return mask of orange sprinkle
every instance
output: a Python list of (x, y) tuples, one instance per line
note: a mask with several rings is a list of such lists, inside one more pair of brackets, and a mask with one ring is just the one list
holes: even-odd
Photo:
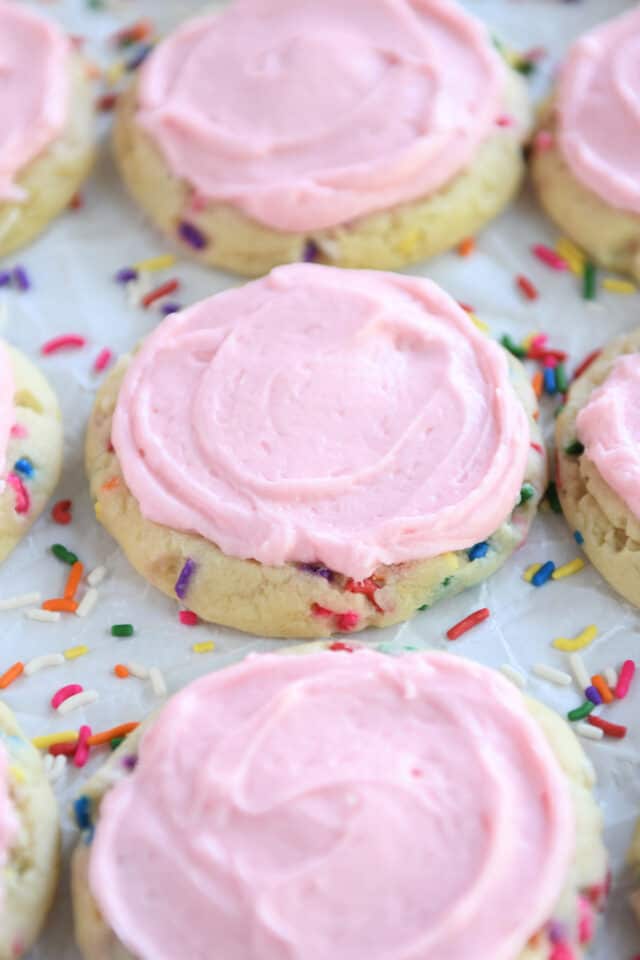
[(84, 573), (84, 568), (82, 563), (78, 561), (72, 565), (70, 571), (64, 591), (64, 598), (66, 599), (73, 600)]
[(4, 689), (10, 686), (24, 671), (24, 664), (19, 661), (12, 665), (0, 678), (0, 689)]
[(601, 696), (604, 703), (610, 703), (614, 700), (614, 696), (606, 681), (602, 675), (596, 675), (591, 678), (592, 685), (597, 689)]
[(126, 665), (121, 664), (117, 664), (114, 668), (114, 672), (117, 677), (124, 679), (130, 676), (130, 672)]
[(540, 414), (539, 410), (537, 410), (532, 414), (532, 418), (534, 421), (538, 421), (539, 419)]
[(120, 481), (119, 477), (115, 476), (108, 480), (103, 483), (101, 489), (104, 491), (108, 491), (112, 490), (116, 488), (120, 485)]
[(60, 612), (75, 613), (78, 607), (78, 603), (71, 599), (66, 597), (64, 598), (53, 598), (46, 601), (42, 604), (42, 609), (51, 611)]
[(475, 250), (476, 245), (474, 237), (468, 237), (459, 243), (457, 250), (458, 254), (463, 257), (466, 257), (472, 254)]
[(537, 398), (540, 398), (542, 395), (544, 383), (544, 379), (542, 371), (537, 371), (532, 378), (532, 386), (535, 394)]
[(89, 737), (87, 741), (88, 745), (92, 747), (108, 743), (113, 739), (127, 735), (139, 726), (139, 722), (128, 722)]

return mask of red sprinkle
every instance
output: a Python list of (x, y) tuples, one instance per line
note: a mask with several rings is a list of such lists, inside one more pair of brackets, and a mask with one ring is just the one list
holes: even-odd
[(51, 700), (51, 706), (56, 709), (65, 701), (71, 697), (82, 692), (84, 688), (78, 684), (69, 684), (59, 689), (53, 696)]
[(615, 688), (615, 696), (619, 699), (624, 699), (627, 695), (636, 670), (636, 666), (633, 660), (626, 660), (622, 666), (617, 684)]
[(73, 765), (79, 768), (84, 766), (88, 761), (90, 753), (90, 747), (88, 741), (92, 734), (91, 727), (84, 725), (79, 728), (78, 739), (73, 758)]
[(355, 581), (351, 579), (347, 581), (345, 588), (348, 592), (365, 595), (367, 598), (379, 612), (383, 612), (381, 608), (376, 601), (374, 595), (380, 586), (373, 578), (369, 577), (362, 581)]
[(109, 93), (101, 96), (96, 100), (96, 107), (99, 111), (106, 112), (113, 110), (117, 104), (118, 98), (118, 93)]
[(77, 741), (71, 742), (63, 742), (52, 744), (47, 751), (53, 756), (63, 755), (69, 757), (73, 756), (76, 750)]
[(449, 640), (454, 640), (458, 638), (463, 634), (485, 620), (490, 616), (490, 612), (488, 608), (481, 608), (468, 616), (456, 624), (447, 631), (446, 635)]
[(356, 627), (360, 618), (359, 614), (353, 611), (349, 611), (347, 612), (336, 614), (336, 624), (339, 630), (344, 631), (350, 631)]
[(187, 610), (181, 610), (179, 613), (179, 619), (182, 624), (188, 626), (194, 626), (198, 624), (199, 620), (198, 616), (194, 612)]
[(69, 205), (71, 210), (76, 210), (81, 209), (84, 205), (84, 196), (80, 193), (76, 193), (72, 198)]
[(550, 248), (542, 244), (537, 244), (532, 247), (533, 254), (543, 263), (553, 269), (559, 271), (566, 271), (568, 268), (567, 262), (558, 254)]
[(541, 455), (543, 455), (544, 451), (542, 446), (539, 444), (535, 442), (531, 442), (529, 446)]
[(54, 505), (51, 511), (52, 518), (57, 524), (64, 525), (68, 525), (72, 519), (72, 500), (61, 500)]
[(575, 379), (582, 375), (600, 355), (601, 350), (597, 349), (588, 354), (586, 358), (582, 362), (575, 370), (573, 377)]
[(29, 511), (31, 503), (29, 493), (20, 477), (14, 473), (7, 474), (7, 483), (13, 488), (15, 495), (15, 511), (19, 514), (24, 514)]
[(501, 127), (510, 127), (515, 125), (515, 121), (513, 116), (508, 114), (504, 114), (497, 117), (496, 124)]
[(328, 608), (324, 607), (319, 604), (314, 602), (311, 606), (312, 613), (316, 616), (325, 617), (332, 616), (334, 612)]
[(65, 334), (54, 338), (44, 343), (41, 348), (42, 355), (49, 355), (64, 349), (74, 348), (75, 349), (84, 347), (86, 344), (86, 338), (77, 334)]
[(516, 278), (517, 286), (527, 299), (532, 301), (537, 299), (539, 295), (537, 288), (534, 285), (528, 278), (523, 275), (518, 275)]
[(627, 727), (622, 725), (615, 724), (605, 720), (598, 716), (590, 715), (587, 719), (589, 724), (600, 729), (608, 736), (620, 739), (624, 738), (627, 733)]
[(331, 643), (328, 648), (331, 651), (342, 652), (346, 652), (353, 653), (355, 648), (351, 645), (340, 641)]
[(176, 279), (168, 281), (150, 292), (142, 298), (141, 303), (143, 307), (147, 308), (155, 302), (173, 293), (179, 289), (180, 285), (179, 281)]
[(103, 348), (99, 353), (94, 362), (93, 367), (93, 372), (98, 373), (104, 371), (111, 361), (113, 357), (112, 351), (108, 348)]

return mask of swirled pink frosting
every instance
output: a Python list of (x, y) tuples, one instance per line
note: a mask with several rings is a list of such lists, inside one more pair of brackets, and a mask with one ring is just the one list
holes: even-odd
[(144, 735), (135, 772), (112, 789), (103, 801), (90, 859), (89, 885), (107, 922), (127, 948), (141, 960), (219, 956), (227, 960), (445, 960), (513, 960), (529, 939), (550, 917), (566, 880), (574, 845), (573, 811), (566, 781), (540, 729), (527, 712), (521, 694), (494, 671), (438, 652), (392, 658), (364, 649), (353, 654), (320, 653), (301, 656), (253, 655), (238, 666), (201, 678), (172, 699)]
[(269, 564), (321, 561), (334, 570), (359, 579), (370, 574), (376, 566), (426, 558), (474, 544), (492, 534), (515, 508), (530, 448), (526, 414), (511, 387), (505, 352), (476, 329), (463, 310), (431, 281), (399, 275), (298, 264), (279, 268), (261, 280), (222, 293), (164, 321), (136, 353), (122, 384), (113, 421), (112, 440), (128, 486), (146, 518), (178, 530), (194, 532), (217, 544), (224, 553)]
[(0, 340), (0, 477), (5, 472), (7, 449), (11, 431), (14, 421), (15, 414), (14, 403), (14, 378), (10, 358), (7, 350)]
[(188, 182), (201, 197), (234, 205), (249, 217), (279, 231), (319, 230), (436, 191), (467, 167), (503, 109), (505, 70), (483, 27), (450, 0), (236, 0), (228, 10), (194, 19), (175, 32), (149, 57), (140, 75), (138, 120), (157, 144), (174, 174)]
[(591, 395), (587, 403), (579, 412), (576, 422), (578, 437), (584, 446), (586, 455), (594, 464), (605, 481), (621, 498), (636, 517), (640, 520), (640, 354), (632, 354), (618, 358), (606, 380)]
[(628, 13), (600, 25), (577, 41), (571, 49), (561, 74), (557, 103), (559, 122), (558, 141), (565, 160), (576, 178), (610, 205), (640, 214), (640, 47), (640, 7), (634, 6)]
[(68, 114), (69, 84), (69, 42), (58, 27), (27, 9), (21, 4), (10, 2), (0, 2), (0, 144), (0, 199), (13, 201), (25, 199), (24, 191), (15, 183), (15, 179), (24, 167), (37, 157), (63, 130)]

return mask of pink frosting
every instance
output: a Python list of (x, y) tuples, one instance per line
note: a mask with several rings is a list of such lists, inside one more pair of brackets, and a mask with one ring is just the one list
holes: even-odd
[(573, 46), (562, 71), (557, 101), (559, 120), (558, 141), (565, 160), (576, 178), (610, 205), (640, 214), (640, 47), (640, 6), (634, 6), (629, 12), (598, 27), (578, 40)]
[(576, 421), (578, 437), (585, 447), (585, 454), (595, 465), (603, 479), (620, 497), (640, 521), (640, 354), (632, 354), (618, 358), (609, 375), (600, 387), (593, 391), (587, 403), (579, 413)]
[(426, 558), (472, 545), (496, 531), (516, 505), (528, 457), (529, 431), (525, 413), (511, 386), (505, 351), (479, 332), (461, 308), (431, 281), (406, 276), (299, 264), (276, 269), (266, 278), (217, 295), (165, 320), (147, 340), (133, 360), (122, 385), (114, 417), (112, 439), (126, 481), (146, 518), (171, 528), (198, 533), (231, 555), (271, 564), (321, 561), (335, 571), (360, 579), (379, 565)]
[(4, 473), (6, 466), (6, 458), (9, 439), (15, 416), (14, 401), (14, 380), (10, 358), (7, 350), (0, 340), (0, 477)]
[(573, 810), (566, 781), (537, 723), (527, 714), (521, 694), (496, 673), (469, 661), (434, 652), (391, 658), (365, 649), (354, 654), (322, 653), (302, 656), (254, 655), (236, 667), (201, 678), (171, 700), (143, 737), (136, 771), (110, 791), (103, 802), (90, 858), (90, 885), (103, 916), (127, 948), (142, 960), (219, 956), (225, 960), (385, 960), (512, 960), (552, 913), (566, 878), (574, 846)]
[[(19, 828), (16, 812), (9, 791), (9, 756), (4, 744), (0, 742), (0, 870), (4, 869), (7, 863), (10, 850)], [(0, 909), (2, 906), (4, 885), (3, 882), (0, 886)]]
[(0, 156), (0, 200), (25, 200), (25, 192), (14, 182), (17, 175), (62, 132), (67, 119), (69, 91), (69, 42), (57, 26), (24, 8), (22, 4), (0, 1)]
[(467, 167), (504, 108), (505, 70), (481, 25), (448, 0), (237, 0), (228, 10), (189, 21), (166, 40), (147, 61), (141, 73), (138, 119), (162, 152), (173, 173), (188, 182), (201, 197), (231, 203), (251, 218), (279, 231), (318, 230), (434, 192)]

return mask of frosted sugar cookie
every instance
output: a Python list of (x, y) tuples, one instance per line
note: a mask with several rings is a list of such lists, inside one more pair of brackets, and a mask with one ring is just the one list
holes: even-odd
[(0, 340), (0, 560), (4, 559), (22, 538), (42, 511), (56, 486), (60, 475), (62, 455), (62, 427), (57, 399), (44, 377), (26, 357)]
[(267, 278), (219, 294), (165, 320), (132, 357), (124, 358), (103, 384), (88, 428), (86, 458), (98, 518), (119, 542), (133, 565), (152, 583), (207, 620), (270, 636), (326, 637), (335, 631), (389, 625), (492, 574), (525, 538), (546, 484), (546, 463), (535, 418), (536, 402), (522, 367), (479, 330), (451, 298), (430, 281), (397, 275), (300, 264), (275, 269)]
[(523, 695), (495, 672), (460, 658), (434, 652), (392, 657), (364, 649), (351, 653), (307, 652), (303, 645), (296, 656), (252, 655), (240, 664), (197, 680), (170, 700), (161, 712), (125, 742), (85, 789), (78, 805), (86, 835), (74, 854), (74, 899), (77, 939), (86, 960), (158, 960), (162, 958), (223, 956), (227, 960), (358, 960), (369, 955), (386, 960), (467, 960), (471, 957), (516, 960), (579, 959), (593, 934), (593, 899), (601, 894), (607, 871), (600, 814), (593, 796), (594, 775), (575, 737), (559, 716)]
[(557, 422), (558, 468), (558, 492), (567, 521), (578, 536), (589, 559), (610, 584), (626, 599), (636, 605), (640, 603), (640, 330), (636, 330), (611, 343), (572, 386), (564, 409)]
[(36, 939), (44, 922), (56, 889), (59, 869), (59, 826), (57, 805), (37, 751), (20, 731), (10, 710), (0, 701), (0, 863), (2, 867), (0, 890), (0, 960), (16, 960), (28, 951)]
[(640, 8), (634, 5), (628, 13), (602, 24), (579, 39), (570, 50), (555, 94), (542, 114), (539, 135), (535, 138), (532, 162), (533, 177), (542, 206), (560, 228), (602, 266), (640, 277), (640, 86), (637, 79), (637, 64), (640, 53)]
[(521, 149), (531, 121), (524, 79), (504, 64), (484, 27), (450, 0), (350, 0), (277, 0), (235, 0), (229, 8), (186, 22), (149, 56), (128, 93), (121, 99), (115, 131), (115, 152), (123, 178), (133, 197), (159, 228), (204, 262), (247, 275), (260, 275), (280, 263), (311, 259), (346, 267), (394, 268), (443, 252), (481, 228), (507, 205), (524, 176)]

